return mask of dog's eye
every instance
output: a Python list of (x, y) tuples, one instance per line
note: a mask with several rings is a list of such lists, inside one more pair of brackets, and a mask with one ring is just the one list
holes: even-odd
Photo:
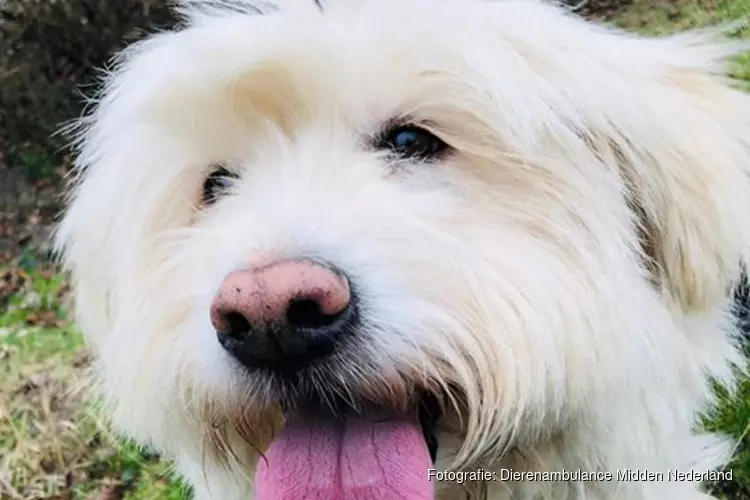
[(443, 141), (425, 129), (411, 125), (406, 125), (393, 128), (387, 131), (383, 136), (378, 147), (380, 149), (388, 149), (400, 157), (405, 159), (428, 160), (435, 158), (448, 147)]
[(231, 172), (223, 166), (218, 166), (211, 172), (205, 180), (203, 185), (202, 200), (204, 204), (209, 205), (214, 202), (231, 187), (235, 179), (238, 177), (236, 173)]

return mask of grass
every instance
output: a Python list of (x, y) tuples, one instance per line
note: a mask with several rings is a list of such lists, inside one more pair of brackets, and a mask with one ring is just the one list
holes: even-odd
[[(21, 266), (0, 268), (0, 349), (0, 498), (9, 500), (156, 499), (178, 500), (190, 497), (187, 489), (172, 475), (169, 464), (160, 461), (156, 454), (113, 436), (94, 402), (90, 402), (85, 389), (90, 359), (79, 335), (67, 319), (66, 284), (61, 276), (42, 270), (32, 261), (22, 261)], [(617, 25), (648, 34), (661, 34), (750, 16), (750, 0), (704, 0), (696, 1), (636, 0), (632, 6), (611, 20)], [(738, 454), (730, 466), (733, 470), (733, 482), (715, 486), (715, 491), (732, 500), (750, 499), (750, 439), (746, 436), (750, 418), (750, 381), (743, 380), (736, 398), (720, 392), (721, 404), (706, 420), (706, 428), (727, 432), (738, 440)], [(740, 59), (735, 75), (750, 82), (750, 59), (750, 55)], [(737, 31), (737, 36), (750, 37), (750, 29)]]
[(0, 315), (0, 451), (0, 498), (67, 500), (97, 498), (102, 500), (119, 499), (182, 499), (187, 497), (185, 489), (172, 475), (168, 464), (159, 461), (155, 453), (120, 440), (111, 434), (95, 403), (89, 402), (86, 390), (90, 360), (79, 335), (66, 319), (66, 286), (61, 276), (49, 272), (12, 267), (0, 272), (0, 297), (6, 296), (6, 312)]
[[(635, 0), (633, 5), (624, 12), (620, 13), (613, 21), (620, 26), (646, 35), (664, 34), (745, 19), (750, 21), (750, 0)], [(737, 68), (732, 72), (734, 76), (750, 85), (750, 52), (738, 59)], [(743, 38), (750, 38), (750, 22), (736, 30), (735, 36)]]

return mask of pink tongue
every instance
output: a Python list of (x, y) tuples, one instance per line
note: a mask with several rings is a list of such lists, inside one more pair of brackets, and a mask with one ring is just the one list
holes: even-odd
[(434, 496), (433, 487), (428, 478), (428, 470), (433, 465), (420, 428), (416, 423), (405, 420), (393, 420), (373, 422), (358, 418), (336, 421), (332, 419), (311, 418), (306, 420), (298, 419), (287, 423), (266, 454), (266, 460), (260, 458), (256, 473), (256, 500), (392, 500), (396, 498), (406, 500), (432, 500)]

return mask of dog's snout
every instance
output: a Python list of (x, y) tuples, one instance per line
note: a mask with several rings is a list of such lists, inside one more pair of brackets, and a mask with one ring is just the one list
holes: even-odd
[(229, 353), (246, 366), (285, 370), (294, 368), (332, 352), (342, 333), (351, 327), (356, 318), (350, 285), (344, 274), (328, 266), (307, 260), (284, 260), (257, 269), (245, 269), (233, 272), (221, 284), (211, 306), (211, 319), (221, 344)]

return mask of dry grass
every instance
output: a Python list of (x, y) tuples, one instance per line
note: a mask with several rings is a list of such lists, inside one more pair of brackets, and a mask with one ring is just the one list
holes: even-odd
[(171, 478), (168, 464), (160, 463), (156, 454), (120, 440), (110, 432), (95, 404), (90, 402), (87, 388), (90, 359), (80, 336), (65, 319), (65, 286), (60, 276), (48, 272), (28, 271), (8, 266), (0, 275), (0, 303), (8, 310), (0, 318), (0, 451), (0, 498), (18, 500), (43, 499), (68, 500), (98, 497), (102, 499), (131, 498), (145, 499), (184, 498), (184, 488)]

